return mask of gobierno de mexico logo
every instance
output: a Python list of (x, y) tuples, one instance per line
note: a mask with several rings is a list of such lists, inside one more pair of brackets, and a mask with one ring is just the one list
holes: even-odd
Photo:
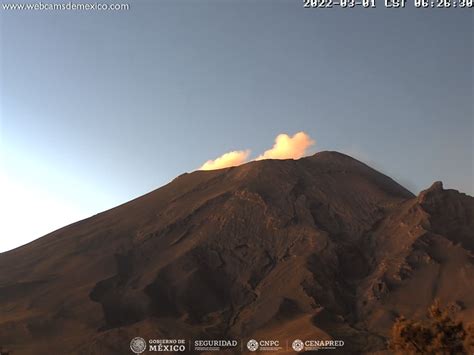
[(143, 353), (146, 349), (146, 342), (143, 338), (139, 337), (136, 337), (132, 339), (130, 343), (130, 348), (134, 354), (139, 354)]

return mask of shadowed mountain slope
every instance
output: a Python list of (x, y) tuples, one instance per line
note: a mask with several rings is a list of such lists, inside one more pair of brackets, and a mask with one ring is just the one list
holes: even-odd
[(453, 190), (443, 190), (442, 183), (436, 183), (417, 197), (389, 178), (352, 158), (336, 152), (322, 152), (299, 160), (264, 160), (226, 169), (183, 174), (167, 185), (137, 199), (54, 232), (27, 245), (0, 255), (0, 344), (17, 354), (59, 353), (82, 354), (130, 354), (129, 343), (132, 337), (204, 339), (224, 338), (247, 339), (252, 337), (289, 339), (300, 338), (344, 339), (346, 352), (368, 352), (386, 349), (385, 337), (398, 314), (420, 318), (436, 296), (459, 309), (458, 318), (474, 321), (474, 198)]

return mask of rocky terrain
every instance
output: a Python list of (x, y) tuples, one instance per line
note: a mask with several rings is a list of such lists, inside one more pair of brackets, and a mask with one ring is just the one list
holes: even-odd
[(130, 354), (129, 343), (134, 336), (149, 338), (220, 339), (341, 339), (345, 340), (344, 353), (366, 353), (384, 351), (389, 330), (397, 316), (423, 317), (428, 306), (437, 298), (466, 323), (474, 320), (474, 198), (454, 190), (445, 190), (439, 181), (416, 196), (385, 175), (350, 157), (336, 152), (323, 152), (298, 160), (263, 160), (232, 168), (183, 174), (167, 185), (127, 203), (56, 231), (20, 248), (0, 254), (0, 345), (14, 354)]

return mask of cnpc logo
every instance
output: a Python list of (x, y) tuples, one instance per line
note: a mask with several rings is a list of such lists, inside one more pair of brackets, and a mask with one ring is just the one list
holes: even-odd
[(279, 340), (260, 340), (258, 341), (254, 339), (252, 339), (247, 342), (247, 346), (248, 350), (253, 351), (261, 350), (262, 351), (277, 351), (282, 349), (280, 345), (280, 344)]

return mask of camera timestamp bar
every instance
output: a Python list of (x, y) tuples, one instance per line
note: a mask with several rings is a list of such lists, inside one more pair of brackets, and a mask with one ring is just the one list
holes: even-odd
[(416, 8), (472, 8), (474, 0), (303, 0), (303, 8), (331, 8), (335, 7), (348, 8), (360, 7), (367, 8), (376, 8), (378, 4), (386, 8), (405, 8), (407, 4), (411, 4)]

